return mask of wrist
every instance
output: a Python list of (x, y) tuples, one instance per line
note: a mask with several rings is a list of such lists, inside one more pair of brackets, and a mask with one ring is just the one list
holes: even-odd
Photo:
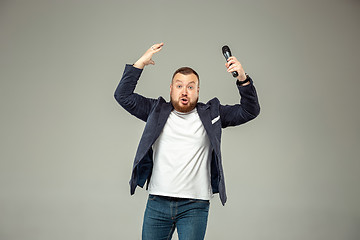
[(142, 69), (146, 66), (145, 65), (143, 62), (138, 61), (134, 63), (133, 66), (137, 68)]
[(245, 86), (250, 84), (250, 79), (249, 75), (245, 74), (245, 78), (237, 79), (236, 84), (240, 86)]
[(246, 73), (244, 73), (240, 75), (239, 73), (239, 77), (238, 75), (237, 80), (241, 82), (246, 80), (247, 78), (247, 77)]

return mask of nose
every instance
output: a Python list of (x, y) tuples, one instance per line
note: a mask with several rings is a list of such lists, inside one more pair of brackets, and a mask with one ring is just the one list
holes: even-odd
[(182, 90), (182, 95), (187, 96), (187, 87), (184, 87)]

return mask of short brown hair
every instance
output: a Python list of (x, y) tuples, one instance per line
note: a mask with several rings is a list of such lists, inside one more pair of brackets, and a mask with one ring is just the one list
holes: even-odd
[(189, 67), (182, 67), (178, 69), (174, 72), (174, 73), (172, 77), (172, 81), (173, 80), (176, 74), (179, 73), (185, 75), (193, 74), (196, 75), (196, 76), (198, 80), (198, 84), (200, 83), (199, 76), (196, 71)]

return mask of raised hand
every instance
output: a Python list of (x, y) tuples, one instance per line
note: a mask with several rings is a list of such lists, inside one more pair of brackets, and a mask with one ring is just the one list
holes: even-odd
[(151, 64), (154, 65), (155, 63), (152, 59), (153, 54), (154, 54), (160, 51), (162, 48), (164, 44), (165, 43), (157, 43), (159, 44), (155, 44), (148, 49), (143, 55), (143, 56), (138, 59), (134, 64), (133, 66), (137, 68), (142, 69), (147, 65)]
[(238, 75), (237, 79), (240, 81), (244, 81), (246, 78), (246, 76), (243, 68), (241, 64), (236, 58), (237, 57), (231, 56), (230, 58), (229, 56), (227, 63), (224, 65), (227, 67), (227, 71), (230, 72), (238, 71)]

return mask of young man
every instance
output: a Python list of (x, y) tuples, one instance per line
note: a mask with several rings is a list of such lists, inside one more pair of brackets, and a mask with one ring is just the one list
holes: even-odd
[(122, 107), (136, 117), (146, 122), (145, 128), (136, 153), (130, 183), (131, 195), (137, 186), (143, 187), (146, 181), (149, 195), (144, 217), (142, 237), (146, 240), (170, 239), (176, 227), (180, 239), (191, 239), (198, 240), (204, 238), (208, 219), (209, 201), (214, 193), (219, 193), (223, 206), (227, 200), (220, 148), (222, 128), (239, 125), (253, 119), (259, 114), (260, 108), (255, 88), (252, 80), (244, 71), (239, 61), (234, 57), (229, 57), (226, 67), (228, 72), (238, 71), (236, 84), (241, 97), (240, 104), (230, 105), (221, 105), (218, 99), (214, 98), (205, 104), (198, 102), (199, 88), (199, 76), (193, 69), (186, 67), (179, 69), (174, 73), (170, 87), (170, 102), (166, 102), (162, 97), (152, 99), (133, 93), (145, 65), (154, 64), (152, 56), (163, 48), (163, 42), (154, 45), (146, 51), (142, 57), (132, 65), (126, 65), (122, 78), (115, 92), (115, 98)]

